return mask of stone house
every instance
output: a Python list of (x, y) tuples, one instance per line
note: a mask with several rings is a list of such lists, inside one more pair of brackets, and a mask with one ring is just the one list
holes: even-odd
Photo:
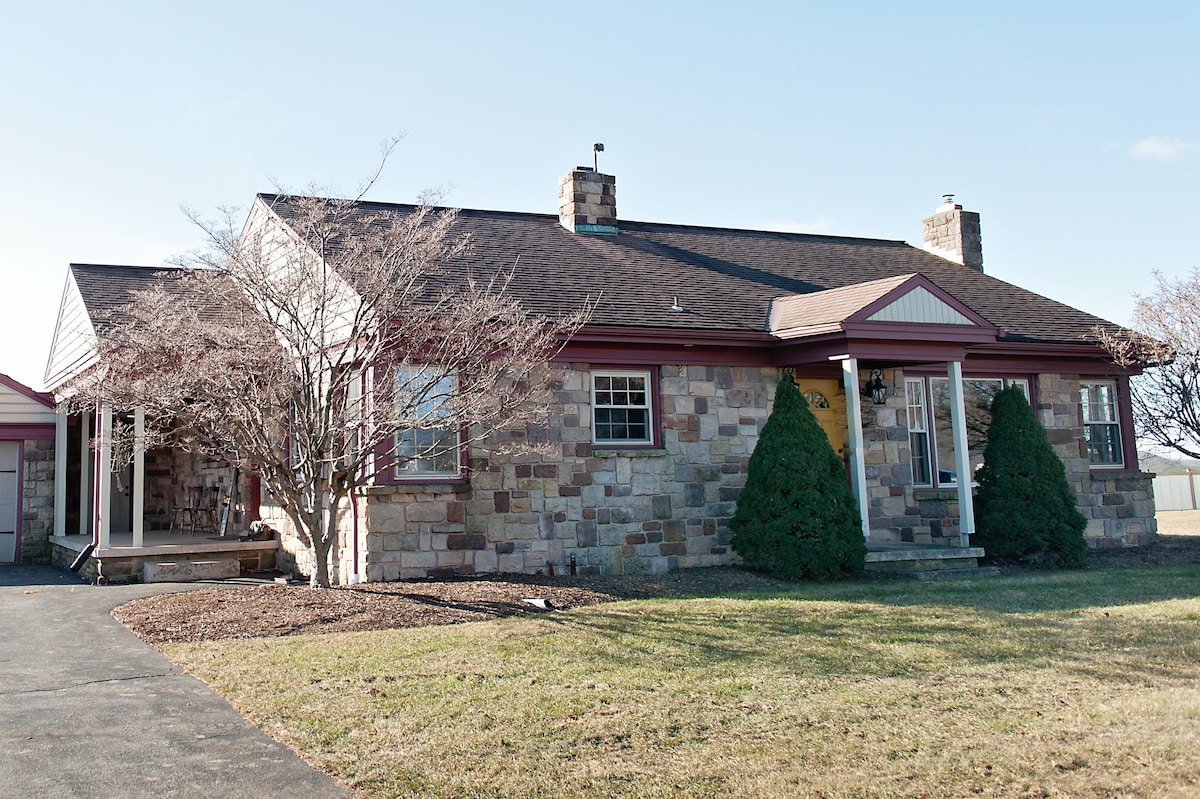
[[(1156, 534), (1150, 476), (1138, 470), (1127, 380), (1090, 336), (1095, 326), (1110, 323), (984, 273), (979, 216), (948, 200), (924, 224), (923, 248), (898, 241), (618, 221), (614, 178), (580, 166), (561, 178), (558, 215), (462, 209), (455, 225), (475, 242), (468, 264), (478, 278), (514, 269), (513, 290), (531, 312), (553, 315), (575, 307), (582, 296), (600, 297), (592, 317), (551, 365), (556, 400), (551, 419), (535, 434), (552, 446), (552, 454), (500, 456), (458, 448), (386, 473), (342, 510), (341, 536), (332, 572), (341, 583), (456, 573), (584, 570), (607, 573), (657, 572), (736, 561), (728, 527), (781, 370), (790, 370), (845, 464), (859, 505), (863, 534), (874, 547), (968, 549), (974, 528), (971, 478), (981, 462), (990, 398), (1000, 387), (1017, 385), (1028, 396), (1065, 466), (1093, 546), (1137, 546)], [(260, 194), (248, 222), (291, 232), (292, 198)], [(310, 567), (269, 496), (250, 502), (283, 530), (282, 555), (306, 572)], [(413, 206), (363, 202), (363, 210), (378, 215), (413, 213)]]

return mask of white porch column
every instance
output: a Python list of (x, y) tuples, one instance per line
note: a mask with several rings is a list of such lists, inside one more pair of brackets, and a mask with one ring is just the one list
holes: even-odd
[(86, 535), (93, 531), (94, 511), (92, 469), (93, 455), (91, 447), (91, 414), (84, 411), (81, 415), (80, 436), (80, 466), (79, 533)]
[(869, 538), (870, 531), (864, 457), (865, 447), (861, 418), (860, 391), (858, 381), (858, 364), (856, 358), (851, 357), (842, 361), (847, 410), (851, 480), (853, 492), (857, 500), (862, 530), (864, 538)]
[(96, 472), (97, 495), (96, 510), (97, 516), (98, 548), (106, 548), (110, 546), (111, 519), (112, 457), (112, 408), (106, 403), (101, 403), (99, 407), (98, 431), (99, 445), (97, 449)]
[(951, 417), (955, 455), (956, 482), (960, 515), (959, 526), (960, 530), (959, 543), (961, 547), (969, 547), (969, 537), (975, 530), (973, 507), (972, 484), (973, 475), (971, 471), (966, 427), (964, 397), (961, 362), (953, 361), (948, 363), (948, 373), (951, 398)]
[(65, 404), (60, 404), (56, 409), (54, 487), (54, 517), (53, 536), (62, 536), (66, 534), (67, 474), (68, 424), (68, 414)]
[(137, 547), (143, 546), (144, 536), (145, 443), (145, 417), (144, 408), (139, 407), (135, 410), (134, 419), (134, 433), (135, 439), (133, 455), (132, 492), (132, 546)]

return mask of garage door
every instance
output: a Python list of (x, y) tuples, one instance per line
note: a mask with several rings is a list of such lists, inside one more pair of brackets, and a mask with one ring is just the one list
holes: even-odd
[(19, 442), (0, 442), (0, 563), (10, 563), (15, 561), (16, 549), (19, 451), (20, 447)]

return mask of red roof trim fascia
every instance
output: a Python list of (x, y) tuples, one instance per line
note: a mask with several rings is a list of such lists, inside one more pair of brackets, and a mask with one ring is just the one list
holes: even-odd
[(53, 395), (45, 392), (39, 392), (4, 374), (0, 373), (0, 383), (30, 399), (39, 403), (52, 410), (56, 407)]

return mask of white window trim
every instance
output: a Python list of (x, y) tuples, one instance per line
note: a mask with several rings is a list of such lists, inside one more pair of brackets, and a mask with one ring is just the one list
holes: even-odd
[[(935, 412), (934, 381), (946, 381), (950, 378), (939, 375), (926, 375), (907, 379), (922, 381), (926, 390), (925, 396), (927, 400), (926, 411), (927, 438), (930, 455), (930, 483), (918, 484), (914, 482), (914, 487), (945, 489), (957, 487), (957, 481), (940, 481), (937, 474), (941, 471), (952, 471), (941, 467), (941, 457), (937, 440), (938, 434)], [(1016, 378), (985, 374), (972, 374), (963, 376), (963, 384), (973, 381), (999, 381), (1002, 388), (1019, 387), (1027, 400), (1032, 402), (1030, 394), (1030, 379), (1022, 377)], [(947, 455), (953, 462), (953, 449)], [(978, 485), (973, 478), (970, 485)]]
[[(1090, 469), (1103, 470), (1121, 470), (1125, 468), (1124, 435), (1121, 424), (1120, 401), (1117, 382), (1113, 380), (1080, 380), (1080, 410), (1085, 441), (1089, 442), (1088, 447), (1088, 460)], [(1089, 431), (1094, 426), (1116, 427), (1117, 433), (1116, 439), (1118, 460), (1114, 462), (1093, 462)], [(1090, 404), (1083, 399), (1088, 386), (1108, 386), (1111, 391), (1112, 420), (1088, 420), (1088, 411)]]
[[(910, 463), (916, 463), (916, 458), (912, 450), (913, 434), (924, 435), (923, 459), (929, 476), (928, 480), (918, 481), (916, 470), (913, 470), (912, 478), (914, 487), (933, 487), (934, 471), (930, 442), (926, 377), (906, 377), (904, 381), (905, 385), (906, 413), (909, 437), (910, 455)], [(915, 385), (919, 403), (915, 406), (909, 402), (909, 385)]]
[[(404, 428), (396, 430), (392, 435), (392, 457), (394, 461), (390, 471), (393, 480), (399, 482), (457, 479), (462, 476), (462, 428), (452, 416), (448, 415), (449, 424), (444, 427), (424, 429), (446, 430), (455, 438), (452, 450), (454, 465), (452, 469), (440, 470), (416, 470), (404, 468), (407, 464), (432, 458), (417, 458), (401, 462), (396, 453), (401, 447), (401, 435), (412, 432), (417, 428)], [(393, 380), (399, 380), (399, 375), (402, 370), (421, 372), (421, 366), (399, 367), (393, 375)], [(452, 374), (441, 376), (437, 382), (449, 378), (452, 382), (450, 391), (457, 391), (457, 378)]]
[[(625, 447), (652, 446), (655, 441), (655, 403), (653, 374), (650, 370), (639, 370), (605, 369), (591, 371), (589, 379), (590, 387), (591, 422), (592, 444), (601, 447)], [(597, 434), (596, 412), (599, 407), (612, 408), (645, 409), (647, 415), (646, 426), (646, 437), (642, 439), (600, 439)], [(597, 377), (639, 377), (645, 380), (646, 405), (609, 405), (599, 406), (596, 401), (596, 381)]]

